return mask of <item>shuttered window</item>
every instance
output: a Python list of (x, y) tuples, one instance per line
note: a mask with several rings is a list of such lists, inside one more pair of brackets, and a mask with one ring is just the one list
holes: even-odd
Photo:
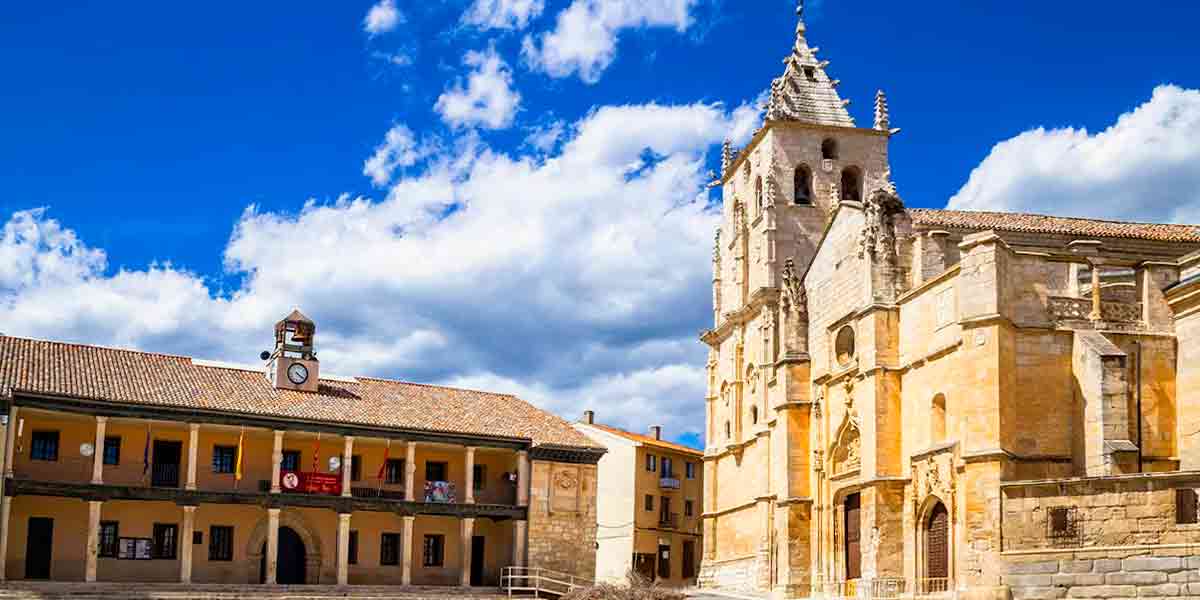
[(1200, 522), (1198, 504), (1200, 501), (1197, 490), (1191, 489), (1176, 489), (1176, 524), (1195, 524)]

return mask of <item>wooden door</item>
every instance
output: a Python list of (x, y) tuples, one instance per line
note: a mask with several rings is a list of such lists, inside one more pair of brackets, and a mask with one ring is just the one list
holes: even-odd
[(671, 571), (670, 556), (671, 546), (667, 545), (660, 545), (658, 549), (658, 568), (657, 575), (659, 580), (668, 580), (671, 576)]
[(683, 541), (681, 557), (682, 565), (682, 577), (685, 579), (692, 579), (695, 575), (695, 542), (690, 540)]
[(485, 538), (482, 536), (473, 536), (472, 540), (470, 570), (470, 586), (479, 586), (483, 585), (485, 562)]
[(54, 523), (52, 518), (36, 517), (31, 517), (28, 522), (25, 570), (25, 579), (50, 579), (51, 571), (53, 530)]
[(182, 442), (172, 441), (155, 440), (153, 446), (152, 486), (161, 487), (178, 488), (180, 481), (180, 469), (182, 453)]
[(949, 552), (948, 539), (949, 519), (947, 509), (940, 503), (934, 507), (926, 524), (926, 578), (947, 578), (949, 574)]
[(846, 498), (844, 506), (845, 556), (845, 580), (851, 580), (861, 578), (861, 499), (859, 494), (855, 493), (850, 495)]

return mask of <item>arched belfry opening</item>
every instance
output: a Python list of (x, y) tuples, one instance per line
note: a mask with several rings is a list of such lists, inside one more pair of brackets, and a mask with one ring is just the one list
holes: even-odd
[(838, 145), (835, 139), (830, 138), (826, 138), (821, 145), (822, 158), (825, 160), (838, 160)]
[(801, 164), (796, 167), (794, 173), (794, 204), (799, 205), (812, 205), (812, 175), (810, 169), (805, 165)]
[(862, 202), (862, 172), (856, 167), (848, 167), (842, 171), (841, 180), (841, 200), (845, 201)]

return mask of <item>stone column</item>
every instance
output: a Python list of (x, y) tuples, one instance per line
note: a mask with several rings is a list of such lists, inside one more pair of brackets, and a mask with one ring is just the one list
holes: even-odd
[(93, 468), (91, 482), (94, 486), (103, 484), (103, 471), (104, 449), (105, 436), (107, 417), (101, 416), (95, 417), (96, 423), (94, 452), (93, 459)]
[(517, 478), (517, 506), (528, 506), (529, 502), (530, 484), (530, 468), (528, 452), (524, 450), (518, 451)]
[(197, 489), (196, 477), (197, 469), (197, 464), (199, 428), (199, 423), (189, 423), (188, 451), (188, 461), (187, 476), (185, 488), (187, 490), (193, 491)]
[(475, 504), (474, 489), (475, 485), (474, 481), (475, 447), (466, 447), (465, 452), (465, 489), (464, 493), (465, 503), (470, 504)]
[(337, 585), (345, 587), (348, 583), (348, 577), (349, 539), (351, 514), (347, 513), (339, 513), (338, 517), (339, 521), (338, 526), (337, 549)]
[(264, 583), (268, 585), (275, 585), (277, 582), (279, 522), (280, 516), (280, 508), (268, 508), (268, 522), (266, 562), (266, 573), (264, 579)]
[(284, 431), (280, 430), (274, 430), (274, 441), (272, 459), (272, 475), (270, 493), (277, 494), (281, 492), (280, 477), (281, 479), (282, 448)]
[(1101, 288), (1100, 265), (1092, 262), (1091, 267), (1091, 273), (1092, 287), (1091, 291), (1092, 301), (1092, 311), (1089, 316), (1090, 320), (1097, 321), (1102, 320), (1101, 299)]
[[(6, 563), (10, 524), (11, 500), (11, 496), (2, 496), (0, 499), (0, 581), (6, 580)], [(10, 430), (15, 429), (15, 425), (11, 425)]]
[(97, 566), (99, 547), (99, 526), (102, 501), (88, 501), (88, 519), (85, 558), (85, 582), (91, 583), (96, 581), (97, 575)]
[(9, 424), (7, 430), (5, 447), (4, 474), (5, 478), (12, 478), (14, 474), (13, 464), (16, 441), (16, 437), (19, 427), (19, 406), (11, 406), (9, 416)]
[(471, 565), (471, 552), (474, 518), (464, 518), (460, 520), (460, 541), (461, 561), (460, 559), (461, 570), (460, 585), (465, 587), (470, 585)]
[(402, 585), (407, 586), (411, 585), (412, 575), (413, 536), (415, 516), (404, 516), (402, 519), (402, 547), (401, 551), (402, 567)]
[(184, 505), (183, 510), (183, 520), (179, 542), (180, 546), (180, 583), (191, 583), (193, 564), (193, 553), (194, 547), (193, 540), (195, 528), (195, 514), (197, 507)]
[(351, 483), (352, 457), (354, 440), (354, 436), (346, 436), (345, 440), (342, 464), (342, 497), (352, 497)]
[(514, 523), (514, 538), (513, 565), (519, 567), (524, 567), (526, 563), (527, 533), (527, 521), (523, 520), (516, 520)]
[(415, 442), (409, 441), (407, 444), (405, 470), (405, 500), (410, 501), (416, 501), (415, 490), (415, 484), (416, 462), (415, 458), (416, 446)]

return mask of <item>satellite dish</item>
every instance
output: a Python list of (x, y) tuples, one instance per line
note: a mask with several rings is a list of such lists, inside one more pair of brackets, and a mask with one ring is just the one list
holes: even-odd
[(341, 466), (341, 459), (336, 456), (329, 458), (329, 468), (330, 472), (335, 472), (339, 470)]
[(84, 457), (92, 457), (95, 452), (95, 448), (93, 444), (85, 442), (80, 445), (80, 454)]

